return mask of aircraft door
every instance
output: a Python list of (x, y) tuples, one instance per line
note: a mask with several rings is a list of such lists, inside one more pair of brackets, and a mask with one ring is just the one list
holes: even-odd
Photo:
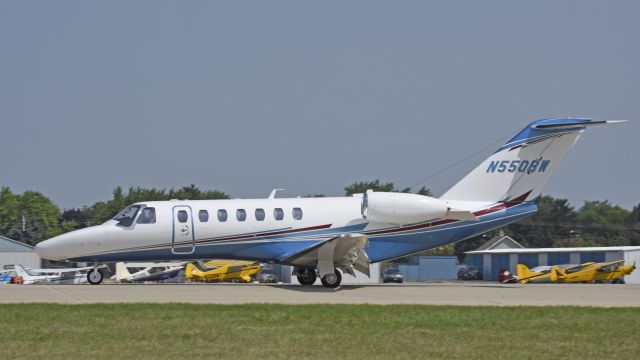
[(191, 208), (188, 206), (181, 205), (173, 207), (173, 225), (172, 248), (172, 254), (192, 254), (195, 250), (195, 244), (194, 223)]

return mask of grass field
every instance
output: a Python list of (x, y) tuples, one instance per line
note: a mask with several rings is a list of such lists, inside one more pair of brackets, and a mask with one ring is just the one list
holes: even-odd
[(598, 358), (635, 359), (640, 352), (640, 308), (611, 309), (562, 307), (495, 307), (334, 305), (213, 305), (175, 304), (75, 305), (35, 304), (2, 304), (0, 308), (0, 359), (256, 359), (410, 359), (414, 358), (471, 359)]

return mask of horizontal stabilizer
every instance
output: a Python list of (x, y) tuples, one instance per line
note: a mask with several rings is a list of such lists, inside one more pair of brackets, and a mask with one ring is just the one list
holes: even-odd
[(620, 123), (626, 122), (628, 120), (602, 120), (580, 119), (575, 119), (575, 121), (569, 120), (571, 119), (560, 122), (555, 122), (551, 121), (547, 123), (539, 124), (532, 125), (532, 128), (537, 129), (543, 130), (548, 129), (564, 129), (579, 128), (587, 126)]

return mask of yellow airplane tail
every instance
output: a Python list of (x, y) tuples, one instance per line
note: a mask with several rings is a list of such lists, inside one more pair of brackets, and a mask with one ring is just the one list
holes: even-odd
[(186, 281), (187, 280), (198, 280), (201, 278), (201, 274), (202, 272), (192, 263), (188, 263), (190, 264), (187, 264), (184, 271)]
[(564, 278), (566, 275), (565, 271), (561, 269), (557, 266), (553, 266), (551, 269), (550, 274), (550, 281), (552, 282), (556, 282), (560, 279)]
[(529, 279), (539, 274), (536, 273), (531, 271), (525, 264), (519, 264), (521, 263), (517, 264), (517, 277), (519, 282), (524, 283), (530, 282), (529, 281)]

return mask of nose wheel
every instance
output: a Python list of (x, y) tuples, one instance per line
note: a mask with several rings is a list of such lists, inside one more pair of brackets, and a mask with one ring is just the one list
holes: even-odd
[(100, 284), (103, 280), (104, 276), (102, 271), (103, 270), (94, 268), (90, 270), (87, 274), (87, 281), (92, 285), (96, 285)]
[(341, 281), (341, 276), (340, 272), (336, 269), (334, 273), (330, 273), (325, 275), (321, 278), (322, 285), (328, 288), (336, 288), (340, 285)]

